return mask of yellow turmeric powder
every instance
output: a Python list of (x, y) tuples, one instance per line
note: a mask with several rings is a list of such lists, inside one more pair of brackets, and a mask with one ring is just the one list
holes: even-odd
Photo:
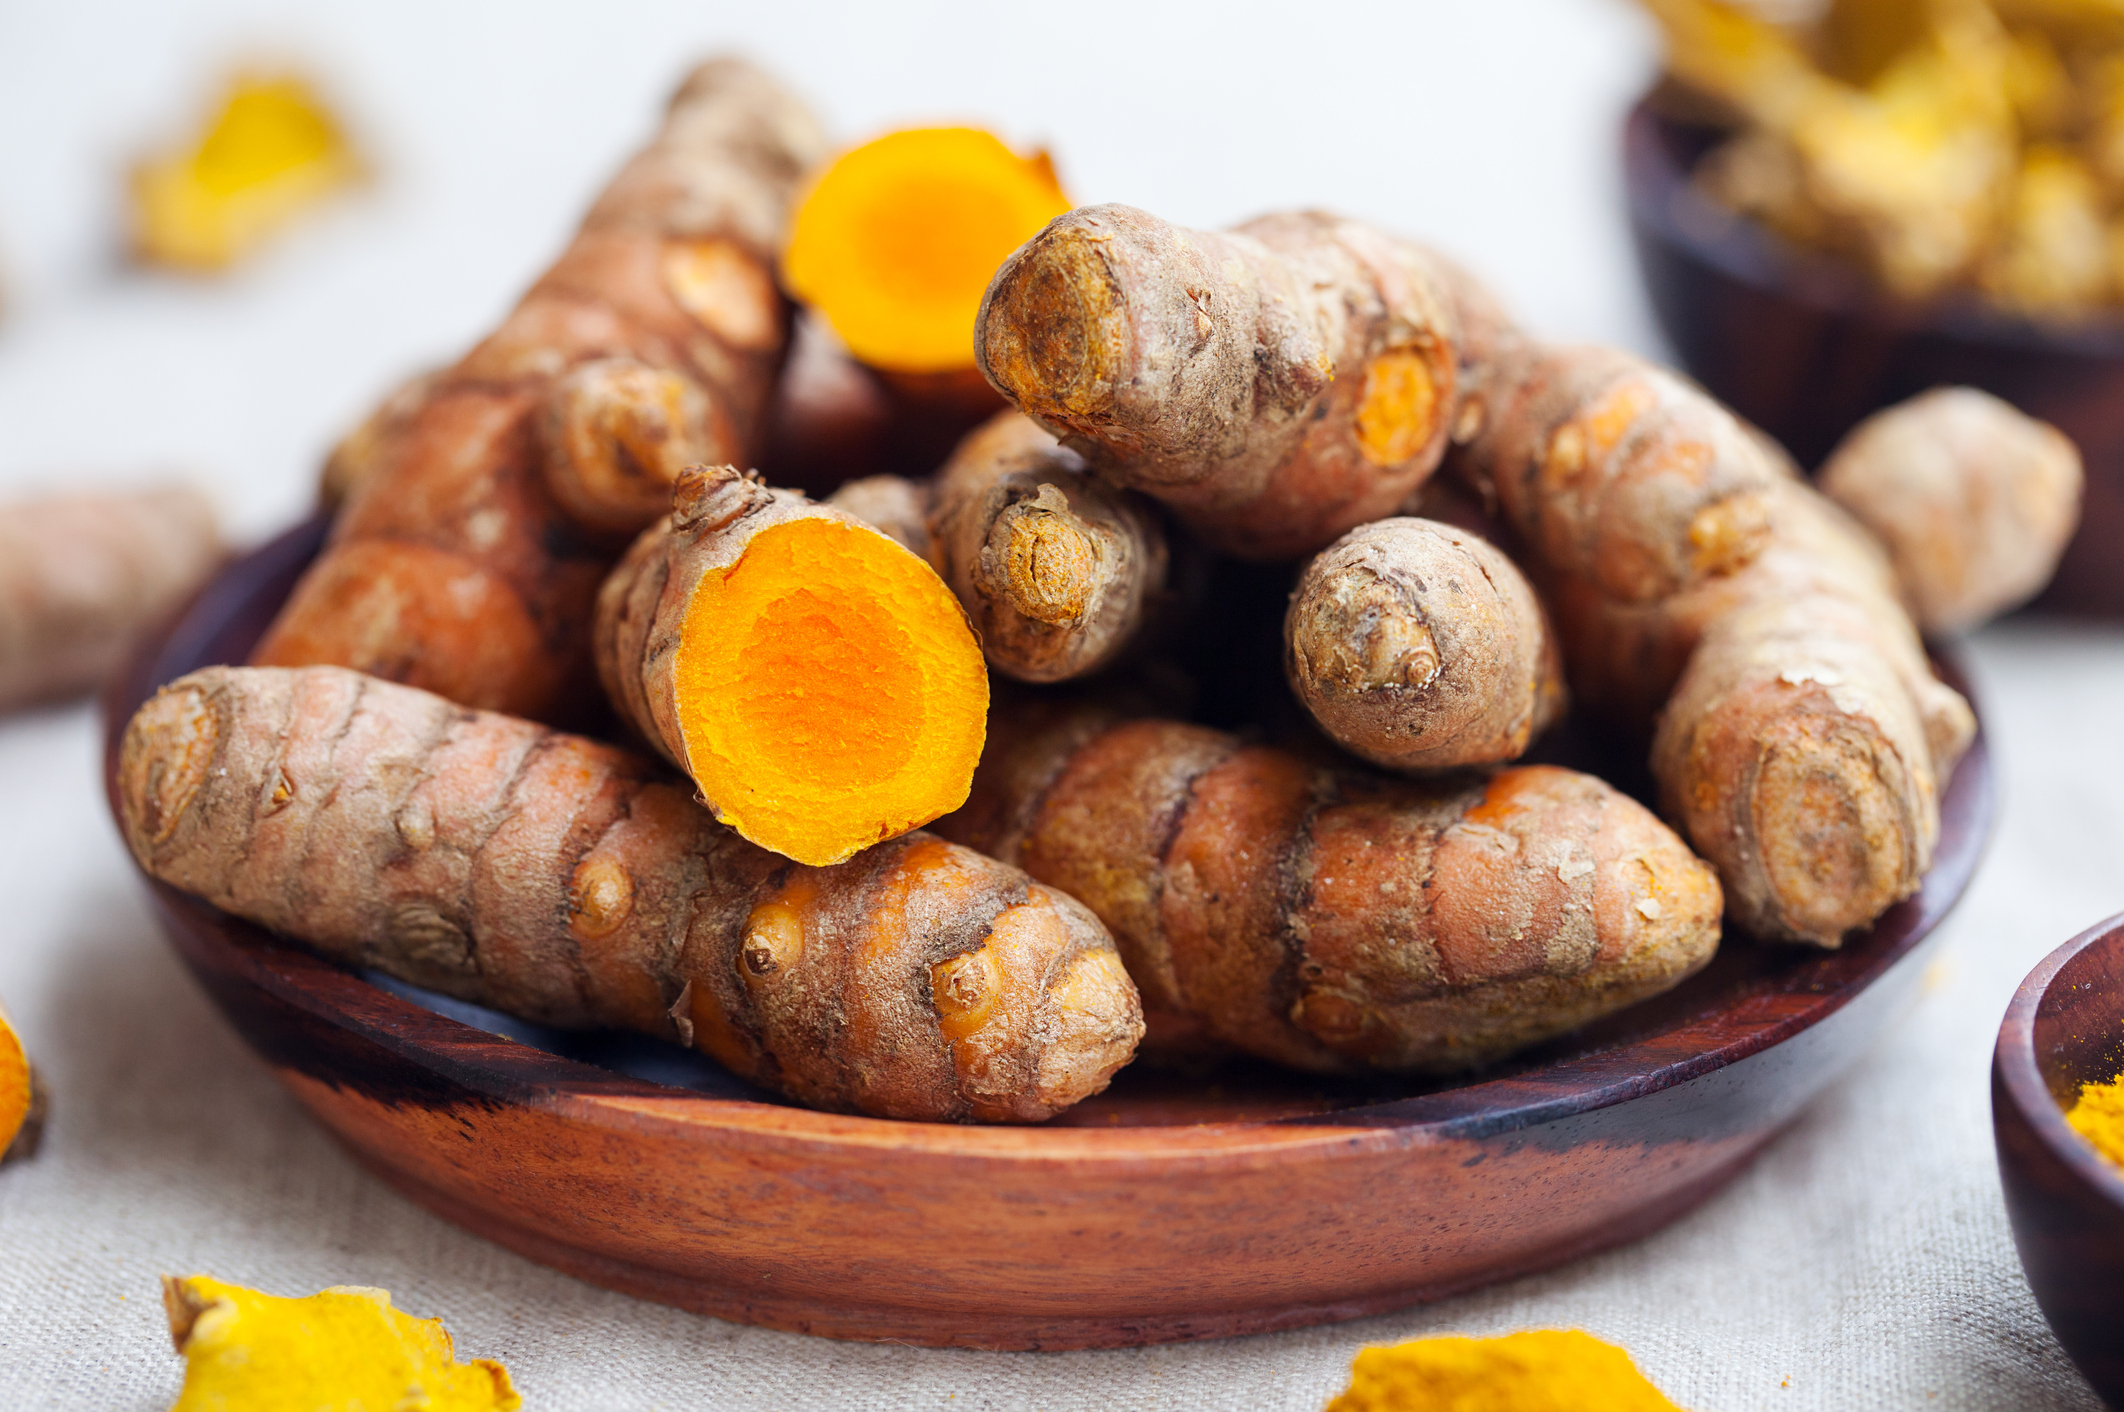
[(2124, 1167), (2124, 1072), (2107, 1082), (2090, 1082), (2083, 1084), (2078, 1099), (2066, 1115), (2069, 1124), (2103, 1156), (2120, 1167)]
[(1537, 1330), (1493, 1338), (1439, 1337), (1362, 1350), (1353, 1362), (1351, 1386), (1329, 1404), (1325, 1412), (1420, 1412), (1424, 1409), (1450, 1408), (1457, 1412), (1681, 1412), (1638, 1371), (1627, 1351), (1579, 1331)]

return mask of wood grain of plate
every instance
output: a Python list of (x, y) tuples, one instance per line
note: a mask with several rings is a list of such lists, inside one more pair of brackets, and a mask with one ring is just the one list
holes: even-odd
[[(1060, 1122), (1035, 1129), (915, 1124), (809, 1112), (742, 1085), (701, 1056), (642, 1037), (553, 1032), (332, 964), (160, 884), (149, 883), (169, 939), (236, 1029), (359, 1162), (422, 1206), (522, 1254), (602, 1286), (732, 1320), (837, 1337), (1021, 1350), (1121, 1346), (1295, 1327), (1432, 1300), (1632, 1241), (1676, 1218), (1726, 1182), (1827, 1084), (1850, 1069), (1912, 994), (1938, 922), (1969, 882), (1994, 816), (1994, 779), (1981, 733), (1944, 795), (1942, 845), (1922, 891), (1833, 954), (1728, 942), (1710, 968), (1677, 990), (1471, 1079), (1338, 1083), (1238, 1063), (1194, 1076), (1135, 1067)], [(108, 696), (108, 781), (122, 724), (154, 685), (203, 664), (240, 661), (323, 537), (313, 521), (232, 565), (139, 659)]]

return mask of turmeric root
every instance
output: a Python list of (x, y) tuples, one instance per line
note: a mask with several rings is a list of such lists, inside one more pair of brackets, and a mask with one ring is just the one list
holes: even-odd
[(1136, 996), (1105, 932), (1085, 908), (1010, 868), (925, 834), (910, 834), (830, 869), (793, 865), (715, 824), (681, 784), (633, 753), (341, 670), (211, 668), (180, 679), (140, 708), (121, 743), (119, 786), (127, 842), (150, 874), (336, 958), (548, 1025), (624, 1027), (697, 1047), (743, 1077), (815, 1107), (930, 1120), (1039, 1121), (1098, 1091), (1129, 1057), (1142, 1026)]
[(1938, 834), (1938, 791), (1974, 732), (1967, 702), (1934, 677), (1881, 550), (1853, 522), (1792, 474), (1777, 449), (1692, 385), (1619, 351), (1524, 344), (1501, 357), (1494, 414), (1458, 459), (1460, 467), (1521, 538), (1532, 577), (1556, 619), (1575, 696), (1640, 730), (1659, 718), (1651, 765), (1667, 810), (1722, 876), (1731, 917), (1754, 934), (1831, 946), (1919, 886)]
[(929, 566), (885, 534), (847, 514), (765, 486), (729, 467), (691, 469), (679, 479), (672, 516), (640, 538), (603, 588), (597, 616), (597, 667), (611, 702), (638, 732), (693, 778), (718, 818), (755, 843), (805, 863), (827, 865), (928, 822), (962, 802), (983, 745), (988, 694), (980, 647), (960, 606)]
[(308, 1412), (362, 1412), (366, 1409), (419, 1407), (427, 1412), (512, 1412), (523, 1405), (503, 1364), (487, 1359), (458, 1362), (451, 1337), (438, 1319), (416, 1319), (394, 1308), (388, 1290), (340, 1285), (303, 1298), (277, 1297), (203, 1276), (163, 1277), (162, 1292), (173, 1344), (187, 1364), (184, 1387), (171, 1412), (222, 1412), (226, 1409), (304, 1409)]
[(0, 1163), (32, 1155), (40, 1139), (45, 1103), (42, 1087), (29, 1063), (20, 1040), (4, 1010), (0, 1010)]
[(833, 492), (824, 503), (859, 519), (891, 537), (917, 556), (929, 560), (931, 548), (929, 525), (932, 495), (930, 483), (884, 473), (849, 481)]
[(1974, 388), (1939, 388), (1873, 415), (1848, 434), (1823, 465), (1819, 487), (1886, 545), (1919, 625), (1928, 633), (1951, 633), (1971, 628), (2025, 601), (2046, 584), (2077, 524), (2083, 471), (2078, 451), (2061, 432)]
[(1481, 1064), (1667, 989), (1707, 963), (1717, 946), (1721, 891), (1715, 875), (1648, 811), (1594, 777), (1545, 766), (1427, 785), (1317, 768), (1295, 755), (1205, 728), (1046, 698), (1001, 710), (968, 806), (938, 826), (947, 836), (1023, 867), (1033, 877), (1082, 899), (1112, 931), (1149, 1011), (1198, 1026), (1226, 1045), (1315, 1072), (1450, 1071)]
[(1222, 234), (1184, 230), (1128, 206), (1082, 207), (1056, 220), (1002, 265), (983, 302), (975, 341), (982, 371), (1017, 407), (1084, 455), (1099, 474), (1162, 499), (1215, 548), (1253, 560), (1313, 554), (1356, 525), (1389, 515), (1436, 467), (1462, 415), (1463, 359), (1487, 342), (1483, 321), (1499, 317), (1464, 275), (1418, 245), (1319, 213), (1271, 215)]
[(369, 414), (335, 444), (319, 474), (318, 503), (322, 510), (336, 513), (360, 486), (369, 480), (390, 455), (392, 442), (419, 413), (447, 370), (433, 367), (405, 379), (394, 386)]
[(691, 456), (749, 464), (783, 350), (788, 311), (773, 283), (771, 257), (801, 176), (824, 145), (812, 118), (765, 74), (735, 59), (701, 65), (675, 96), (661, 132), (601, 194), (569, 249), (495, 332), (423, 393), (418, 410), (383, 431), (378, 462), (341, 514), (326, 550), (305, 574), (253, 656), (262, 665), (340, 664), (436, 691), (462, 704), (536, 717), (566, 716), (584, 707), (595, 592), (623, 540), (667, 508), (670, 478)]
[(1128, 647), (1167, 589), (1168, 554), (1162, 526), (1152, 506), (1091, 476), (1080, 458), (1022, 415), (1005, 411), (968, 437), (938, 474), (934, 490), (932, 561), (971, 616), (990, 664), (1018, 681), (1053, 682), (1084, 676), (1110, 664)]
[(364, 165), (335, 118), (308, 84), (290, 75), (236, 75), (208, 131), (191, 147), (153, 157), (137, 165), (131, 176), (133, 239), (136, 256), (145, 262), (197, 273), (214, 273), (250, 253), (300, 213), (364, 175)]
[(223, 552), (211, 504), (195, 490), (173, 487), (145, 491), (60, 495), (17, 502), (0, 511), (0, 711), (94, 689), (116, 667), (137, 632), (172, 610), (219, 565)]
[(990, 133), (967, 127), (899, 130), (842, 154), (810, 185), (793, 217), (782, 269), (790, 291), (825, 317), (856, 358), (878, 369), (920, 374), (972, 369), (974, 320), (990, 278), (1010, 253), (1072, 204), (1061, 189), (1046, 153), (1021, 158)]
[(1507, 557), (1481, 539), (1434, 521), (1400, 516), (1357, 528), (1312, 560), (1301, 575), (1285, 620), (1286, 676), (1311, 716), (1339, 745), (1374, 763), (1401, 771), (1500, 763), (1517, 758), (1562, 712), (1565, 700), (1557, 646), (1532, 589)]

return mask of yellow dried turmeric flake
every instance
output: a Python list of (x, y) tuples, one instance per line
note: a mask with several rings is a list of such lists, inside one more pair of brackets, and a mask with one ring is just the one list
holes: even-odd
[(350, 1286), (329, 1288), (306, 1298), (281, 1298), (200, 1276), (181, 1279), (165, 1276), (163, 1293), (174, 1345), (188, 1362), (184, 1387), (171, 1412), (268, 1412), (299, 1408), (306, 1412), (364, 1412), (368, 1409), (420, 1409), (424, 1412), (511, 1412), (522, 1405), (505, 1368), (493, 1360), (455, 1361), (451, 1338), (438, 1319), (417, 1319), (393, 1308), (387, 1290)]
[(233, 79), (210, 127), (193, 145), (142, 160), (130, 174), (135, 254), (144, 262), (200, 273), (220, 270), (253, 250), (299, 213), (358, 178), (365, 169), (340, 125), (309, 84), (291, 76), (248, 74)]
[(1329, 1404), (1325, 1412), (1425, 1412), (1448, 1408), (1455, 1412), (1682, 1412), (1637, 1370), (1627, 1351), (1579, 1331), (1543, 1330), (1520, 1332), (1496, 1338), (1437, 1337), (1362, 1350), (1353, 1362), (1351, 1386)]

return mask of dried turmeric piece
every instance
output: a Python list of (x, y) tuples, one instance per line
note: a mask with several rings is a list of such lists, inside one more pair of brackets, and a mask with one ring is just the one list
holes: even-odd
[(814, 1107), (933, 1121), (1040, 1122), (1105, 1086), (1142, 1033), (1137, 996), (1105, 931), (1083, 906), (1011, 868), (923, 833), (908, 834), (828, 869), (794, 865), (716, 824), (684, 783), (637, 754), (338, 669), (207, 668), (168, 686), (136, 712), (120, 746), (119, 791), (127, 843), (149, 874), (338, 959), (549, 1025), (631, 1029), (698, 1048), (745, 1078)]
[(309, 83), (287, 74), (245, 73), (232, 79), (212, 124), (195, 145), (143, 161), (132, 171), (133, 236), (136, 255), (145, 262), (198, 273), (213, 273), (247, 255), (303, 211), (362, 176), (365, 167), (339, 123)]
[(974, 320), (990, 278), (1010, 253), (1070, 206), (1045, 152), (1022, 158), (992, 134), (971, 127), (898, 130), (842, 154), (813, 181), (793, 215), (782, 267), (789, 290), (825, 317), (856, 358), (879, 369), (907, 373), (935, 373), (972, 368)]
[(40, 1136), (42, 1092), (19, 1039), (4, 1010), (0, 1010), (0, 1161), (33, 1152)]
[(1593, 776), (1541, 765), (1422, 783), (1322, 768), (1288, 751), (1249, 745), (1223, 732), (1049, 695), (1006, 703), (992, 724), (993, 740), (965, 809), (938, 824), (939, 831), (1077, 897), (1107, 924), (1154, 1020), (1200, 1030), (1231, 1047), (1311, 1072), (1450, 1072), (1483, 1064), (1670, 988), (1710, 961), (1718, 943), (1721, 896), (1718, 878), (1652, 813)]
[(1098, 474), (1161, 499), (1214, 547), (1248, 559), (1272, 560), (1314, 553), (1356, 525), (1389, 515), (1435, 469), (1451, 437), (1480, 421), (1481, 407), (1462, 398), (1480, 378), (1468, 363), (1493, 312), (1460, 271), (1422, 247), (1353, 222), (1318, 213), (1271, 214), (1224, 234), (1181, 229), (1134, 207), (1084, 207), (1054, 221), (1002, 265), (982, 305), (976, 341), (981, 370), (1018, 408), (1085, 456)]
[(184, 1387), (171, 1412), (231, 1412), (235, 1409), (302, 1409), (306, 1412), (368, 1412), (372, 1409), (423, 1409), (427, 1412), (513, 1412), (523, 1404), (502, 1364), (490, 1359), (457, 1362), (451, 1338), (439, 1319), (417, 1319), (394, 1308), (388, 1290), (340, 1285), (303, 1298), (284, 1298), (197, 1275), (185, 1278), (163, 1276), (163, 1298), (174, 1346), (187, 1363)]
[(959, 603), (929, 565), (872, 525), (725, 467), (690, 469), (679, 478), (672, 515), (640, 538), (600, 593), (596, 639), (598, 669), (612, 703), (645, 738), (694, 778), (717, 817), (752, 841), (801, 862), (823, 866), (926, 823), (963, 802), (983, 741), (989, 688), (980, 646)]
[(394, 395), (344, 458), (348, 481), (358, 481), (326, 544), (257, 646), (253, 659), (264, 665), (337, 664), (433, 690), (463, 704), (545, 719), (580, 717), (595, 708), (589, 643), (597, 589), (627, 540), (668, 509), (671, 479), (693, 459), (752, 463), (785, 344), (790, 314), (772, 276), (772, 255), (803, 174), (825, 145), (816, 121), (775, 79), (748, 63), (726, 57), (701, 64), (673, 96), (660, 130), (600, 194), (568, 248), (493, 334), (440, 376)]
[(1509, 558), (1482, 539), (1448, 525), (1413, 517), (1395, 517), (1356, 528), (1308, 563), (1293, 591), (1284, 626), (1286, 674), (1294, 692), (1313, 718), (1338, 744), (1373, 763), (1397, 770), (1430, 770), (1505, 762), (1523, 755), (1534, 737), (1561, 716), (1565, 703), (1561, 661), (1553, 632), (1533, 590)]
[(1327, 1405), (1326, 1412), (1419, 1412), (1449, 1408), (1456, 1412), (1682, 1412), (1640, 1373), (1627, 1351), (1579, 1331), (1537, 1330), (1490, 1338), (1436, 1337), (1362, 1350), (1353, 1361), (1351, 1385)]

